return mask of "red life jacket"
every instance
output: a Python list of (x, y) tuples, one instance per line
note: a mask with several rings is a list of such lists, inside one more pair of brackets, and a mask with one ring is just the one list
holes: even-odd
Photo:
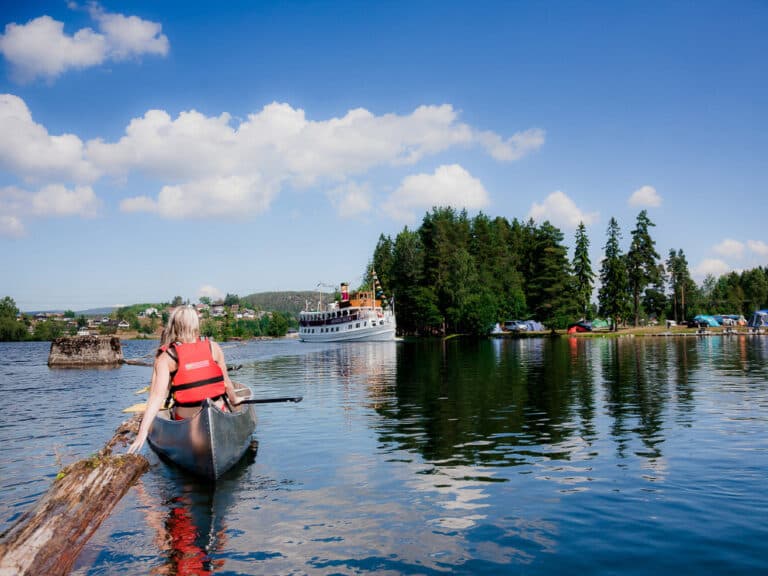
[(226, 393), (223, 372), (219, 365), (214, 361), (210, 341), (202, 338), (193, 343), (175, 343), (170, 345), (167, 351), (177, 362), (178, 368), (171, 376), (171, 392), (176, 405), (184, 407), (192, 407), (201, 405), (203, 400), (211, 398), (218, 398)]

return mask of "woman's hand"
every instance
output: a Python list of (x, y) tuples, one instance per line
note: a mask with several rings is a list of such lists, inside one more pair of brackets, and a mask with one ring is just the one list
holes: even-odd
[(127, 454), (132, 454), (136, 453), (141, 450), (145, 442), (146, 437), (141, 438), (137, 436), (133, 443), (128, 448)]

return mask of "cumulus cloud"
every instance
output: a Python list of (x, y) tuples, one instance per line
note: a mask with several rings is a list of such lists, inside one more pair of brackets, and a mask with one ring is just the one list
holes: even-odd
[(698, 278), (703, 278), (710, 274), (716, 277), (729, 273), (729, 272), (734, 269), (722, 260), (709, 258), (711, 259), (705, 259), (697, 266), (693, 270), (693, 275)]
[(164, 185), (156, 201), (144, 196), (125, 199), (121, 203), (121, 210), (128, 212), (153, 212), (169, 219), (182, 219), (209, 218), (213, 216), (244, 216), (261, 213), (267, 209), (276, 190), (262, 185), (257, 177), (249, 178), (237, 176), (231, 176), (195, 181), (180, 185)]
[(439, 166), (433, 174), (419, 174), (406, 177), (398, 188), (388, 199), (384, 204), (384, 210), (393, 219), (403, 221), (411, 221), (415, 219), (414, 209), (429, 209), (435, 206), (448, 206), (460, 209), (480, 209), (486, 206), (489, 201), (487, 192), (480, 181), (472, 176), (469, 172), (458, 164)]
[(162, 27), (159, 23), (143, 20), (135, 16), (106, 13), (97, 3), (91, 3), (89, 12), (99, 30), (95, 31), (91, 28), (83, 28), (69, 36), (64, 30), (64, 23), (44, 15), (23, 24), (10, 23), (6, 25), (4, 34), (0, 35), (0, 52), (10, 64), (14, 78), (20, 82), (29, 82), (39, 77), (52, 80), (70, 69), (82, 69), (98, 65), (108, 60), (121, 60), (146, 54), (167, 55), (169, 48), (168, 38), (161, 32)]
[(718, 254), (725, 257), (742, 258), (744, 254), (745, 247), (743, 243), (729, 238), (725, 239), (717, 245), (712, 248)]
[(328, 196), (332, 204), (341, 218), (351, 218), (371, 211), (372, 201), (370, 189), (369, 185), (349, 182), (328, 192)]
[(629, 205), (635, 207), (659, 207), (662, 202), (661, 197), (653, 186), (645, 185), (633, 192), (628, 201)]
[[(226, 173), (251, 182), (241, 197), (242, 204), (219, 204), (223, 214), (229, 206), (233, 214), (258, 213), (266, 209), (276, 194), (287, 184), (297, 187), (306, 187), (322, 181), (337, 181), (365, 173), (374, 167), (408, 165), (457, 145), (483, 145), (488, 132), (481, 133), (457, 121), (457, 115), (451, 106), (421, 106), (408, 115), (387, 114), (376, 116), (364, 109), (353, 109), (342, 117), (319, 121), (308, 120), (304, 111), (283, 103), (272, 103), (235, 125), (229, 114), (208, 117), (195, 111), (183, 112), (175, 120), (164, 111), (154, 110), (130, 122), (124, 136), (117, 142), (89, 141), (86, 154), (94, 165), (107, 172), (118, 173), (136, 170), (161, 178), (188, 182), (165, 187), (153, 206), (147, 197), (129, 199), (121, 204), (124, 210), (151, 209), (165, 216), (185, 217), (192, 214), (182, 209), (190, 187), (203, 188), (196, 182), (222, 179)], [(369, 190), (343, 184), (329, 195), (343, 217), (370, 210), (371, 203)], [(207, 200), (214, 200), (225, 188), (206, 192)], [(478, 199), (471, 195), (467, 201), (470, 208)], [(477, 184), (468, 187), (472, 194), (477, 194)]]
[[(88, 186), (109, 175), (127, 183), (133, 175), (158, 182), (156, 195), (150, 192), (122, 199), (121, 210), (128, 212), (152, 212), (167, 218), (190, 218), (215, 215), (244, 217), (264, 212), (284, 187), (330, 189), (329, 198), (343, 218), (369, 211), (374, 206), (370, 189), (352, 184), (354, 178), (375, 168), (408, 166), (454, 147), (479, 147), (508, 162), (542, 145), (542, 132), (528, 131), (506, 138), (463, 124), (451, 105), (421, 106), (409, 114), (375, 114), (363, 109), (354, 109), (339, 117), (311, 121), (303, 111), (284, 103), (272, 103), (238, 121), (226, 112), (212, 117), (191, 109), (173, 117), (165, 110), (151, 110), (127, 123), (124, 134), (114, 142), (98, 138), (84, 142), (73, 134), (53, 135), (34, 120), (24, 101), (12, 94), (0, 95), (0, 167), (32, 184), (62, 183)], [(395, 204), (390, 203), (390, 214), (401, 206), (407, 210), (445, 203), (473, 208), (487, 205), (487, 195), (482, 185), (462, 168), (456, 165), (442, 167), (433, 175), (425, 175), (405, 182)], [(416, 202), (411, 192), (418, 186), (422, 200)], [(441, 191), (426, 191), (437, 182)]]
[(545, 132), (540, 129), (532, 129), (518, 133), (505, 140), (498, 135), (492, 132), (480, 132), (477, 137), (482, 144), (493, 158), (500, 161), (514, 161), (521, 158), (530, 152), (537, 150), (544, 144), (545, 138)]
[(768, 256), (768, 244), (762, 241), (748, 240), (747, 245), (750, 250), (756, 254), (760, 256)]
[(0, 236), (15, 238), (22, 237), (25, 233), (25, 229), (21, 221), (17, 216), (4, 214), (0, 216)]
[(599, 212), (593, 212), (587, 213), (578, 208), (573, 200), (561, 191), (555, 191), (546, 197), (544, 202), (540, 204), (534, 202), (526, 218), (531, 218), (538, 222), (550, 221), (555, 226), (567, 229), (576, 229), (579, 223), (582, 222), (586, 225), (594, 224), (599, 218)]
[(89, 8), (89, 14), (98, 22), (99, 28), (103, 34), (107, 45), (108, 56), (114, 59), (119, 60), (140, 56), (146, 54), (165, 56), (169, 50), (169, 40), (162, 32), (162, 24), (142, 19), (136, 16), (127, 16), (115, 13), (107, 13), (96, 3), (90, 3)]
[(21, 236), (25, 233), (24, 219), (30, 217), (62, 217), (75, 216), (90, 218), (97, 216), (102, 204), (90, 186), (80, 186), (70, 189), (58, 184), (51, 184), (32, 192), (12, 186), (0, 189), (0, 211), (4, 215), (0, 224), (0, 234), (8, 236)]
[(0, 94), (0, 169), (8, 171), (17, 175), (28, 182), (54, 181), (59, 180), (79, 182), (90, 182), (98, 178), (99, 172), (84, 156), (84, 145), (80, 138), (73, 134), (50, 135), (45, 127), (35, 122), (25, 102), (20, 98), (11, 94)]
[(32, 214), (39, 216), (79, 216), (89, 218), (97, 216), (101, 206), (101, 200), (97, 198), (91, 186), (79, 186), (70, 190), (59, 184), (46, 186), (31, 195), (30, 205)]
[(211, 285), (203, 285), (198, 289), (197, 294), (198, 298), (203, 297), (207, 297), (214, 301), (222, 300), (225, 296), (223, 292), (219, 289)]

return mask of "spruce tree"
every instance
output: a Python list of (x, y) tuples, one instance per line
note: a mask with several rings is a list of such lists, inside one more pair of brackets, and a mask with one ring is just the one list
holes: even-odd
[(585, 318), (589, 318), (590, 305), (592, 294), (595, 275), (592, 270), (591, 263), (589, 256), (589, 242), (584, 223), (580, 222), (576, 232), (574, 255), (572, 265), (575, 282), (575, 298), (579, 313)]
[(621, 233), (616, 219), (611, 217), (607, 233), (608, 237), (604, 250), (604, 257), (601, 263), (600, 279), (601, 283), (598, 296), (601, 314), (613, 318), (613, 329), (617, 330), (619, 320), (625, 318), (628, 310), (627, 277), (626, 262), (620, 247)]
[(646, 210), (642, 210), (638, 215), (635, 229), (631, 232), (632, 238), (631, 246), (627, 254), (627, 263), (628, 285), (632, 298), (632, 306), (635, 326), (639, 325), (641, 297), (647, 286), (655, 282), (658, 274), (657, 263), (659, 256), (655, 249), (655, 242), (650, 235), (649, 228), (655, 226), (648, 217)]
[(546, 220), (542, 225), (534, 230), (530, 264), (531, 270), (526, 292), (526, 299), (536, 318), (550, 328), (564, 328), (573, 314), (574, 303), (572, 289), (573, 281), (566, 248), (563, 243), (563, 235), (561, 231)]

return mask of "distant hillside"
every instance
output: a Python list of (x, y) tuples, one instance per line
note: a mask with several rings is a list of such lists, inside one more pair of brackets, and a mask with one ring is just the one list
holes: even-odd
[[(117, 309), (117, 307), (103, 307), (99, 308), (95, 308), (77, 311), (75, 311), (75, 316), (107, 316)], [(63, 313), (67, 310), (61, 309), (49, 309), (47, 310), (24, 310), (23, 313), (30, 315), (35, 315), (41, 313), (53, 314), (58, 313)]]
[[(270, 311), (276, 311), (298, 317), (300, 311), (304, 309), (308, 305), (314, 309), (320, 294), (316, 291), (282, 291), (280, 292), (266, 292), (253, 294), (240, 298), (241, 302), (247, 302), (253, 307), (261, 310)], [(325, 293), (322, 295), (324, 303), (330, 301), (333, 295)]]

